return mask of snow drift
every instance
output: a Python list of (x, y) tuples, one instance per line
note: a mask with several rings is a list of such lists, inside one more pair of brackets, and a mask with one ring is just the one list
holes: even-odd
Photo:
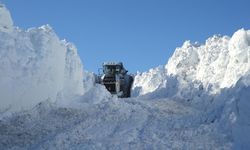
[(82, 95), (84, 91), (82, 81), (83, 80), (82, 73), (82, 64), (75, 47), (71, 44), (65, 41), (59, 39), (51, 27), (48, 24), (38, 28), (32, 28), (25, 31), (13, 26), (13, 22), (9, 12), (2, 3), (0, 5), (0, 97), (0, 113), (7, 112), (5, 111), (11, 112), (23, 109), (31, 108), (40, 102), (46, 100), (54, 101), (58, 98), (62, 99), (66, 96), (77, 95)]
[(191, 81), (198, 80), (202, 82), (205, 87), (210, 84), (219, 86), (218, 88), (230, 87), (234, 85), (238, 81), (240, 77), (244, 76), (250, 69), (250, 32), (242, 29), (234, 33), (234, 35), (230, 38), (227, 36), (214, 36), (208, 39), (204, 45), (192, 44), (188, 41), (184, 43), (184, 44), (181, 48), (177, 48), (175, 52), (171, 58), (166, 66), (167, 71), (168, 69), (168, 74), (180, 75), (181, 77)]
[(250, 140), (249, 131), (250, 133), (249, 118), (250, 114), (249, 110), (250, 106), (249, 96), (250, 88), (250, 34), (250, 30), (241, 29), (234, 33), (232, 37), (216, 35), (210, 38), (203, 44), (195, 43), (193, 44), (189, 41), (184, 42), (183, 46), (176, 49), (173, 55), (165, 66), (165, 68), (155, 68), (146, 73), (138, 74), (135, 78), (133, 90), (134, 95), (136, 96), (140, 95), (148, 98), (167, 97), (188, 105), (201, 111), (205, 120), (205, 125), (209, 122), (213, 124), (220, 134), (225, 136), (225, 140), (232, 143), (226, 149), (250, 149)]
[(228, 36), (222, 36), (216, 35), (210, 38), (203, 44), (195, 43), (193, 44), (189, 41), (184, 42), (182, 47), (176, 49), (173, 55), (163, 69), (158, 67), (147, 72), (140, 74), (135, 77), (135, 81), (133, 89), (135, 95), (143, 95), (147, 93), (153, 92), (160, 88), (165, 87), (168, 83), (167, 78), (170, 76), (176, 76), (179, 82), (184, 84), (191, 83), (197, 83), (201, 85), (205, 89), (212, 92), (219, 92), (222, 88), (234, 86), (239, 79), (247, 73), (250, 69), (250, 30), (241, 29), (235, 33), (231, 38)]

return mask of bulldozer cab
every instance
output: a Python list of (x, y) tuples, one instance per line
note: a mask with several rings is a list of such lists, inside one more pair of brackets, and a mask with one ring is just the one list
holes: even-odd
[(122, 73), (120, 74), (126, 74), (127, 72), (124, 68), (122, 63), (104, 63), (103, 66), (103, 72), (104, 74), (108, 74), (113, 75)]

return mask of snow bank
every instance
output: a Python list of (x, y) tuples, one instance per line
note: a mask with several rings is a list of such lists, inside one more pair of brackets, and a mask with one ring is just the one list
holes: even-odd
[(83, 79), (82, 72), (83, 74), (82, 64), (75, 47), (71, 44), (59, 39), (51, 27), (48, 24), (38, 28), (32, 28), (25, 31), (19, 29), (13, 26), (13, 23), (9, 11), (0, 3), (0, 105), (0, 112), (2, 113), (7, 111), (11, 112), (29, 108), (44, 100), (49, 100), (53, 102), (64, 97), (75, 95), (82, 95), (84, 91), (83, 85), (82, 83)]
[(231, 91), (235, 93), (234, 94), (235, 96), (233, 100), (235, 103), (233, 111), (230, 113), (229, 117), (232, 121), (232, 132), (234, 139), (234, 149), (250, 149), (250, 120), (249, 115), (250, 117), (250, 99), (249, 101), (250, 95), (250, 74), (248, 74), (248, 75), (240, 79), (237, 83), (234, 90)]
[(235, 32), (231, 39), (227, 36), (214, 36), (208, 39), (204, 45), (191, 44), (188, 40), (181, 48), (177, 48), (173, 56), (169, 60), (166, 69), (168, 70), (168, 74), (172, 74), (180, 76), (184, 79), (190, 81), (198, 80), (202, 82), (205, 87), (212, 85), (219, 88), (229, 87), (234, 86), (240, 77), (244, 76), (247, 71), (249, 71), (250, 67), (250, 30), (239, 29), (241, 30)]
[[(250, 107), (250, 103), (249, 99), (250, 95), (250, 71), (245, 76), (240, 78), (237, 83), (233, 87), (227, 88), (222, 89), (220, 94), (218, 94), (212, 97), (210, 96), (213, 100), (209, 105), (204, 105), (205, 111), (208, 116), (210, 113), (210, 118), (214, 118), (217, 125), (215, 126), (221, 133), (225, 135), (225, 139), (226, 139), (232, 143), (231, 149), (250, 149), (250, 134), (249, 136), (250, 128), (250, 118), (249, 120), (250, 113), (249, 109)], [(206, 101), (208, 99), (202, 99)]]
[[(161, 85), (167, 84), (166, 78), (169, 76), (176, 76), (180, 83), (194, 83), (194, 82), (202, 84), (203, 88), (209, 91), (213, 91), (215, 93), (219, 92), (221, 88), (229, 87), (234, 86), (236, 82), (250, 70), (250, 30), (241, 29), (235, 33), (231, 38), (227, 36), (222, 36), (216, 35), (210, 38), (203, 44), (195, 43), (193, 44), (189, 41), (184, 42), (183, 46), (176, 49), (173, 55), (165, 66), (165, 69), (160, 69), (158, 68), (152, 69), (148, 72), (136, 75), (133, 90), (136, 95), (143, 95), (155, 91), (163, 86)], [(140, 92), (137, 91), (141, 88)]]
[(149, 99), (164, 98), (171, 98), (171, 99), (182, 103), (198, 110), (202, 113), (202, 122), (209, 128), (211, 127), (224, 137), (224, 142), (228, 144), (226, 149), (250, 149), (250, 138), (249, 134), (250, 130), (250, 110), (249, 112), (250, 104), (249, 98), (250, 88), (250, 30), (241, 29), (234, 33), (232, 37), (216, 35), (210, 38), (203, 44), (196, 43), (192, 44), (190, 41), (186, 41), (182, 47), (176, 49), (173, 55), (169, 60), (164, 69), (159, 69), (158, 67), (142, 74), (138, 74), (135, 78), (135, 83), (133, 89), (135, 96), (142, 95), (141, 97)]
[(241, 77), (245, 75), (250, 69), (250, 30), (245, 30), (241, 29), (234, 34), (229, 42), (229, 47), (228, 45), (229, 52), (229, 56), (230, 56), (229, 60), (225, 74), (222, 84), (222, 87), (228, 87), (235, 84), (239, 79)]
[(141, 73), (137, 73), (136, 77), (135, 75), (133, 86), (132, 89), (132, 96), (144, 95), (144, 94), (152, 92), (159, 88), (160, 88), (164, 85), (165, 79), (165, 70), (163, 66), (160, 66), (158, 67), (150, 69), (148, 72)]

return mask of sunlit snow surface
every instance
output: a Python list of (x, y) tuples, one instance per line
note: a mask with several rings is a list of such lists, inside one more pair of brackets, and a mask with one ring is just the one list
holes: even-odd
[(208, 39), (204, 44), (185, 42), (182, 47), (176, 49), (173, 55), (165, 66), (161, 66), (151, 69), (147, 72), (136, 75), (132, 93), (134, 97), (125, 99), (119, 99), (110, 95), (102, 85), (94, 85), (93, 74), (82, 70), (82, 64), (73, 45), (59, 39), (50, 26), (46, 25), (38, 28), (34, 28), (23, 31), (14, 26), (8, 10), (0, 3), (0, 143), (0, 149), (139, 149), (250, 149), (250, 76), (249, 72), (250, 66), (250, 31), (242, 29), (236, 32), (232, 37), (226, 36), (214, 36)]
[(12, 26), (12, 20), (8, 11), (4, 6), (0, 4), (0, 80), (0, 93), (1, 97), (0, 102), (0, 113), (7, 112), (5, 111), (11, 112), (23, 109), (32, 108), (38, 103), (47, 99), (53, 102), (58, 98), (63, 98), (67, 96), (78, 95), (82, 95), (84, 91), (82, 83), (82, 64), (78, 55), (75, 47), (71, 44), (59, 39), (55, 33), (48, 24), (38, 28), (32, 28), (24, 31)]

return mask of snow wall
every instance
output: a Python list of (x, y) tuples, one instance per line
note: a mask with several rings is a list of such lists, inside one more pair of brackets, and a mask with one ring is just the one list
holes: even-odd
[(186, 85), (189, 86), (190, 83), (195, 84), (199, 87), (207, 90), (212, 93), (217, 93), (223, 88), (228, 88), (234, 86), (239, 79), (247, 74), (250, 69), (250, 30), (241, 29), (234, 33), (232, 37), (215, 35), (207, 40), (205, 44), (193, 43), (189, 41), (184, 42), (183, 46), (176, 49), (173, 55), (169, 60), (165, 67), (161, 66), (151, 69), (147, 72), (142, 73), (138, 73), (135, 78), (133, 90), (133, 95), (136, 96), (143, 95), (154, 92), (162, 88), (170, 86), (176, 86), (172, 83), (178, 84), (171, 78), (174, 77), (180, 84), (179, 89)]
[(0, 4), (0, 104), (0, 114), (6, 112), (11, 112), (20, 110), (30, 108), (42, 101), (47, 100), (54, 102), (58, 99), (62, 99), (67, 96), (80, 95), (84, 94), (83, 81), (83, 75), (82, 64), (74, 45), (63, 40), (60, 40), (53, 30), (49, 25), (45, 25), (38, 28), (32, 28), (25, 31), (13, 26), (13, 22), (10, 14), (3, 4)]
[(207, 40), (205, 44), (193, 43), (193, 44), (189, 41), (184, 42), (183, 46), (176, 49), (173, 55), (165, 66), (161, 66), (151, 69), (147, 72), (136, 74), (133, 90), (133, 95), (151, 98), (157, 98), (166, 97), (175, 100), (203, 111), (208, 120), (216, 120), (216, 128), (223, 133), (232, 141), (232, 149), (250, 149), (250, 125), (249, 115), (250, 116), (250, 61), (250, 30), (241, 29), (234, 33), (232, 37), (215, 35)]

